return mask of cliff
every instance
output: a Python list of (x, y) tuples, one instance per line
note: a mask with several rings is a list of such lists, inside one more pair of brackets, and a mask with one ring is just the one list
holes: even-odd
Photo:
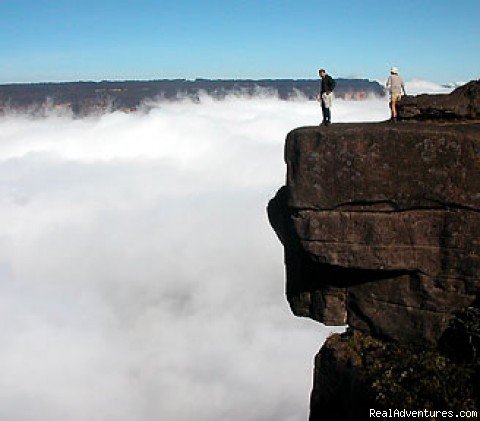
[[(285, 151), (287, 182), (267, 206), (270, 221), (285, 249), (287, 299), (294, 314), (311, 318), (328, 325), (349, 325), (348, 333), (330, 338), (317, 357), (311, 405), (311, 419), (368, 419), (367, 408), (388, 406), (409, 390), (405, 387), (416, 375), (431, 385), (427, 367), (446, 358), (434, 371), (437, 376), (441, 367), (448, 367), (450, 374), (467, 373), (456, 384), (468, 389), (462, 396), (476, 396), (470, 384), (479, 373), (475, 356), (480, 349), (480, 331), (452, 328), (465, 325), (459, 314), (477, 306), (480, 295), (480, 127), (473, 118), (478, 117), (479, 82), (472, 83), (441, 99), (433, 97), (428, 107), (428, 97), (407, 98), (399, 115), (407, 120), (407, 110), (422, 109), (411, 121), (399, 123), (339, 124), (328, 127), (307, 127), (294, 130), (287, 136)], [(455, 390), (441, 400), (429, 399), (435, 392), (408, 387), (416, 396), (403, 404), (432, 406), (438, 409), (454, 404)], [(403, 387), (387, 393), (381, 386), (388, 366), (391, 373), (405, 368)], [(459, 352), (473, 357), (456, 365)], [(405, 367), (413, 367), (412, 358), (420, 362), (414, 373)], [(455, 119), (451, 118), (452, 104), (457, 104)], [(470, 408), (479, 403), (472, 398)], [(431, 111), (443, 107), (443, 113)]]

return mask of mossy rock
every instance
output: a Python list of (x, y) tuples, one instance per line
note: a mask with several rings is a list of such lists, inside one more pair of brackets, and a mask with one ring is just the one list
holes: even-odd
[[(480, 360), (470, 352), (467, 362), (457, 354), (455, 359), (451, 354), (436, 348), (422, 348), (415, 346), (384, 342), (361, 333), (351, 331), (339, 338), (346, 346), (342, 346), (344, 360), (348, 361), (351, 366), (356, 368), (370, 391), (370, 399), (377, 408), (393, 408), (445, 410), (480, 410)], [(476, 340), (480, 325), (480, 311), (475, 308), (465, 308), (451, 323), (452, 332), (460, 333), (472, 343)], [(458, 349), (458, 342), (453, 345)]]

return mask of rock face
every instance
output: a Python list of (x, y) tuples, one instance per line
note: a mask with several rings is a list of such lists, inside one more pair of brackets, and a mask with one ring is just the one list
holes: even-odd
[[(447, 97), (459, 99), (453, 106), (451, 100), (434, 97), (429, 104), (421, 97), (403, 103), (403, 118), (408, 112), (419, 120), (428, 120), (432, 110), (442, 110), (443, 115), (454, 113), (461, 121), (343, 124), (326, 127), (307, 127), (294, 130), (286, 138), (287, 183), (267, 205), (270, 222), (284, 246), (285, 252), (287, 298), (294, 314), (311, 318), (328, 325), (348, 325), (350, 334), (357, 332), (381, 343), (393, 343), (399, 346), (436, 347), (456, 312), (480, 302), (480, 125), (475, 121), (466, 120), (466, 116), (478, 116), (479, 82), (473, 82)], [(351, 357), (348, 339), (330, 339), (317, 356), (310, 419), (368, 419), (367, 412), (362, 416), (355, 415), (355, 409), (365, 410), (373, 402), (372, 391), (366, 386), (364, 369), (357, 357), (369, 354), (360, 347)], [(468, 347), (476, 355), (480, 350), (471, 349), (471, 336), (466, 335)], [(471, 90), (477, 93), (470, 99)], [(338, 408), (343, 408), (339, 418)]]
[(400, 101), (398, 109), (400, 119), (405, 120), (413, 119), (416, 120), (465, 120), (480, 119), (480, 80), (476, 81), (472, 81), (458, 88), (449, 95), (421, 95), (413, 97), (407, 96)]
[(436, 125), (417, 123), (392, 125), (377, 123), (373, 124), (341, 124), (327, 128), (300, 128), (288, 134), (286, 145), (287, 184), (268, 205), (271, 223), (285, 247), (287, 274), (287, 296), (294, 314), (310, 317), (328, 325), (347, 325), (375, 336), (402, 342), (435, 343), (447, 326), (452, 314), (475, 300), (480, 289), (480, 133), (477, 125)]

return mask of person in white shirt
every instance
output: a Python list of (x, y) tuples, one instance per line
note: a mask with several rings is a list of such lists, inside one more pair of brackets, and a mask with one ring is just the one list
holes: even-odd
[(390, 95), (390, 103), (389, 103), (391, 111), (391, 121), (396, 122), (397, 120), (397, 103), (401, 100), (402, 92), (403, 90), (403, 94), (406, 95), (406, 93), (403, 79), (398, 75), (398, 70), (396, 67), (392, 67), (391, 70), (390, 75), (386, 83), (386, 86), (389, 91)]

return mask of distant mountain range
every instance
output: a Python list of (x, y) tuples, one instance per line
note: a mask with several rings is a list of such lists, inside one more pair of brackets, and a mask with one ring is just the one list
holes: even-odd
[[(135, 111), (142, 105), (158, 101), (175, 100), (187, 97), (197, 102), (204, 92), (216, 99), (222, 99), (229, 95), (241, 95), (252, 96), (264, 94), (273, 94), (284, 100), (294, 99), (303, 96), (311, 100), (319, 93), (320, 79), (301, 79), (223, 80), (198, 79), (194, 80), (178, 79), (169, 80), (78, 82), (17, 84), (0, 85), (0, 114), (9, 110), (39, 112), (54, 108), (70, 110), (76, 115), (83, 115), (99, 111), (104, 112), (120, 110), (127, 111)], [(335, 91), (336, 96), (344, 99), (361, 100), (371, 96), (385, 96), (384, 88), (377, 82), (364, 79), (336, 79), (337, 83)]]

